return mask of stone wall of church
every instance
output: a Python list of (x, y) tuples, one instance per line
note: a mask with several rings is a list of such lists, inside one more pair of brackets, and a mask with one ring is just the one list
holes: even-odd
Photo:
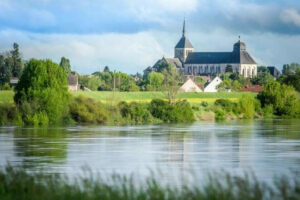
[(257, 74), (257, 65), (249, 64), (241, 64), (240, 70), (240, 74), (244, 76), (245, 77), (255, 77)]
[(178, 58), (183, 62), (185, 62), (185, 61), (187, 57), (188, 53), (192, 52), (195, 50), (192, 48), (175, 48), (175, 54), (174, 54), (175, 56), (173, 57)]
[(221, 74), (225, 73), (225, 70), (227, 65), (231, 65), (233, 69), (233, 72), (239, 72), (239, 69), (240, 65), (238, 64), (185, 64), (184, 67), (184, 71), (186, 74), (203, 75)]
[(230, 65), (231, 65), (234, 73), (238, 73), (244, 76), (245, 77), (253, 77), (257, 75), (257, 65), (253, 65), (243, 64), (242, 65), (238, 64), (184, 64), (184, 73), (194, 75), (209, 75), (220, 74), (224, 74), (227, 66)]

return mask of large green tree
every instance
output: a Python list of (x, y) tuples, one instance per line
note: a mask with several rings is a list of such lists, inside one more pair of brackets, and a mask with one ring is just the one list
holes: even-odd
[(39, 60), (31, 59), (26, 65), (19, 82), (15, 89), (15, 93), (14, 100), (21, 110), (23, 119), (26, 123), (38, 125), (38, 124), (45, 123), (55, 124), (56, 123), (61, 122), (64, 117), (68, 116), (68, 111), (69, 95), (67, 87), (67, 79), (66, 74), (60, 66), (50, 60)]
[(274, 81), (267, 83), (263, 91), (259, 93), (257, 97), (260, 101), (263, 107), (272, 106), (274, 110), (276, 115), (285, 116), (295, 117), (298, 113), (296, 113), (297, 111), (297, 106), (299, 106), (299, 100), (297, 96), (296, 92), (293, 87), (285, 85), (275, 81)]
[(283, 65), (283, 67), (282, 74), (287, 75), (295, 74), (298, 68), (300, 68), (300, 64), (298, 63), (290, 63), (292, 64), (287, 64)]
[(259, 66), (257, 72), (258, 70), (257, 74), (258, 75), (252, 78), (251, 79), (251, 83), (257, 85), (265, 85), (269, 82), (274, 80), (274, 78), (270, 73), (270, 72), (267, 67), (263, 66)]
[(300, 68), (298, 68), (294, 74), (292, 73), (288, 75), (282, 75), (279, 80), (282, 83), (293, 86), (299, 93), (300, 91)]
[(146, 80), (147, 78), (147, 90), (151, 90), (158, 91), (162, 90), (164, 78), (164, 75), (162, 73), (156, 72), (152, 72), (148, 74)]
[(64, 57), (62, 57), (60, 63), (60, 65), (64, 71), (68, 74), (71, 72), (71, 67), (69, 59), (68, 59)]
[(12, 75), (13, 77), (17, 77), (19, 78), (21, 76), (23, 65), (21, 57), (19, 50), (19, 45), (16, 43), (14, 43), (13, 46), (13, 50), (10, 51), (11, 57), (10, 55), (11, 59), (11, 69)]

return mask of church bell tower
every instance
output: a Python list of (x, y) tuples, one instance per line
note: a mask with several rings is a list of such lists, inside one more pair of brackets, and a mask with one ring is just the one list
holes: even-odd
[(188, 53), (193, 52), (194, 50), (194, 48), (189, 40), (187, 39), (186, 34), (185, 24), (185, 20), (184, 19), (183, 25), (182, 36), (181, 38), (175, 47), (175, 58), (179, 58), (182, 63), (184, 63), (187, 57)]

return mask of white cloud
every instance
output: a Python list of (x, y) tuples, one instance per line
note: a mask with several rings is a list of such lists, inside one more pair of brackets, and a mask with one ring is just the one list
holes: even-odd
[(290, 23), (300, 27), (300, 16), (299, 12), (295, 9), (287, 9), (283, 10), (280, 14), (280, 18), (283, 22), (288, 23)]
[(17, 38), (22, 52), (25, 59), (35, 58), (42, 59), (50, 58), (57, 62), (64, 56), (70, 59), (74, 70), (83, 73), (91, 73), (106, 65), (110, 66), (117, 70), (133, 73), (138, 71), (140, 72), (149, 65), (153, 65), (156, 60), (164, 55), (164, 51), (159, 42), (150, 32), (142, 32), (134, 34), (117, 34), (115, 33), (96, 35), (91, 34), (87, 35), (65, 34), (36, 34), (10, 30), (0, 32), (0, 36), (5, 42), (0, 47), (0, 52), (10, 49), (13, 42), (15, 42), (15, 38)]

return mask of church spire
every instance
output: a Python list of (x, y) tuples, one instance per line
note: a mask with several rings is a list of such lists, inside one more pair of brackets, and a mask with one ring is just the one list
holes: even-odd
[(186, 34), (185, 27), (185, 19), (184, 17), (183, 27), (182, 36), (185, 37), (185, 32)]

